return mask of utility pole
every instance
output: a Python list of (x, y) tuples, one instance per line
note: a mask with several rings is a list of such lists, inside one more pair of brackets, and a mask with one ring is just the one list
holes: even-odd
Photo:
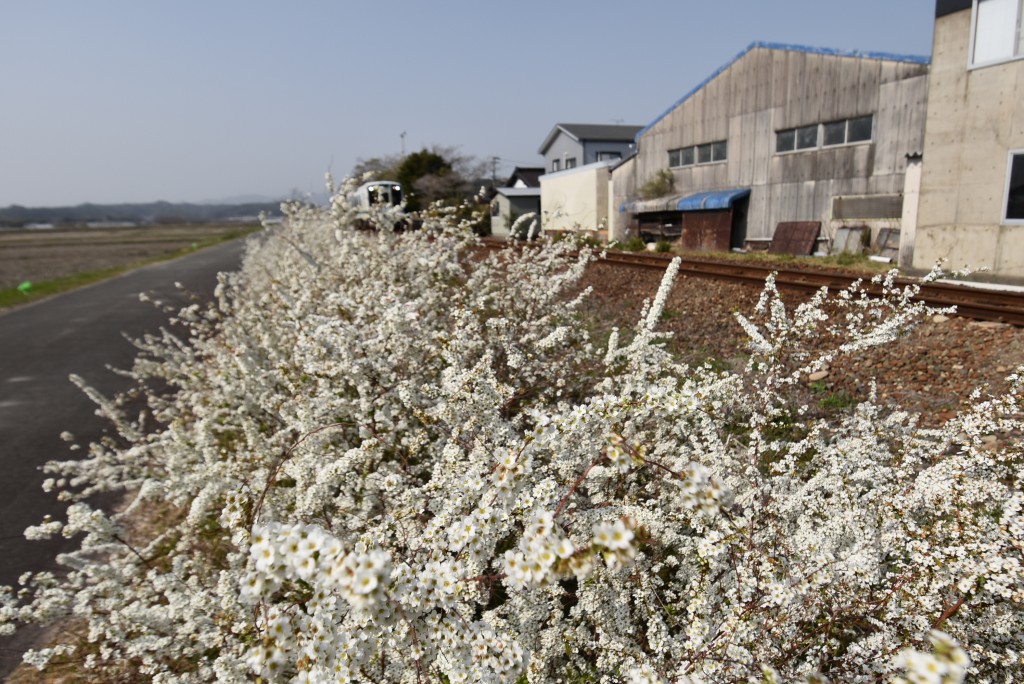
[(407, 134), (405, 130), (400, 134), (401, 142), (401, 154), (404, 159), (405, 155), (405, 139)]
[(496, 174), (497, 164), (500, 158), (496, 156), (492, 156), (491, 160), (492, 166), (492, 184), (495, 188), (497, 186), (496, 179)]

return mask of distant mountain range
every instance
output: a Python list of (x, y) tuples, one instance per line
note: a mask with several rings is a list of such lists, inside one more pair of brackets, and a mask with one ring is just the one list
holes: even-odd
[(99, 222), (164, 223), (197, 223), (222, 221), (244, 217), (253, 217), (263, 213), (273, 216), (281, 216), (280, 201), (262, 201), (203, 203), (174, 203), (166, 202), (111, 204), (83, 204), (65, 207), (26, 207), (15, 205), (0, 209), (0, 227), (21, 227), (32, 224), (74, 225)]

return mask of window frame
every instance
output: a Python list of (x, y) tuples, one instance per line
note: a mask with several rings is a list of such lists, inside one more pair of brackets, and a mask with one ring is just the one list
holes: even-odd
[[(716, 141), (711, 143), (712, 151), (712, 156), (711, 163), (724, 162), (728, 160), (728, 143), (727, 139), (725, 140)], [(722, 151), (720, 157), (719, 154), (720, 150)]]
[[(875, 120), (874, 113), (871, 114), (853, 117), (846, 119), (846, 145), (852, 145), (870, 143), (874, 142), (874, 126)], [(869, 130), (867, 138), (855, 140), (851, 140), (851, 129), (854, 122), (863, 119), (869, 119)]]
[[(718, 163), (728, 162), (728, 139), (721, 139), (716, 141), (674, 148), (667, 150), (669, 168), (686, 168), (692, 166), (701, 166)], [(707, 159), (701, 160), (700, 155), (703, 149), (706, 153)], [(719, 157), (718, 152), (724, 149), (724, 155)]]
[(1011, 55), (980, 62), (976, 60), (975, 56), (977, 44), (977, 37), (979, 13), (979, 5), (985, 0), (972, 0), (972, 9), (969, 42), (969, 48), (967, 56), (967, 69), (983, 68), (1018, 60), (1024, 59), (1024, 0), (1016, 0), (1017, 5), (1016, 22), (1012, 51)]
[[(839, 120), (835, 120), (776, 130), (775, 154), (781, 155), (859, 145), (874, 143), (874, 130), (875, 114), (871, 113)], [(868, 119), (870, 123), (870, 131), (867, 138), (855, 140), (850, 140), (851, 122)], [(831, 143), (826, 143), (826, 132), (829, 126), (834, 126), (842, 123), (843, 131), (843, 142)], [(808, 130), (813, 127), (816, 131), (816, 146), (799, 147), (800, 132)], [(789, 137), (791, 146), (781, 149), (780, 142), (783, 136)]]
[[(797, 127), (795, 130), (795, 144), (794, 151), (800, 151), (820, 149), (820, 133), (821, 123)], [(801, 138), (804, 133), (813, 131), (813, 144), (801, 145)]]
[(565, 160), (565, 170), (569, 170), (577, 167), (577, 157), (567, 157)]
[[(796, 144), (796, 128), (788, 128), (775, 131), (776, 138), (775, 153), (778, 154), (785, 154), (795, 152), (797, 151)], [(785, 148), (780, 147), (781, 138), (784, 136), (791, 139), (788, 146)]]
[[(1014, 160), (1019, 157), (1024, 161), (1024, 148), (1009, 150), (1005, 177), (1003, 198), (1000, 215), (1000, 225), (1024, 225), (1024, 216), (1017, 218), (1012, 218), (1008, 217)], [(1022, 168), (1022, 176), (1024, 176), (1024, 170)], [(1024, 177), (1020, 179), (1024, 184)]]
[[(847, 144), (849, 132), (849, 119), (844, 120), (825, 122), (821, 124), (822, 129), (821, 144), (821, 148), (829, 148), (842, 146)], [(838, 142), (828, 142), (830, 127), (838, 127), (840, 124), (842, 127), (842, 140)]]

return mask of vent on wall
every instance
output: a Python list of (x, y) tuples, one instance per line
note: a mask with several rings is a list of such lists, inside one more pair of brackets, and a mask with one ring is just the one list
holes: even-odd
[(903, 198), (899, 193), (892, 195), (846, 196), (833, 196), (832, 209), (832, 219), (898, 219), (902, 218)]

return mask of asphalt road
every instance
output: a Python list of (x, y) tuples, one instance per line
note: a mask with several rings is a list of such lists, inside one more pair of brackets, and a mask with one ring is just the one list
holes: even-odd
[[(138, 301), (142, 291), (168, 303), (186, 303), (188, 297), (175, 287), (176, 280), (197, 296), (211, 297), (218, 272), (238, 269), (243, 240), (218, 245), (172, 261), (151, 265), (121, 276), (43, 301), (0, 313), (0, 585), (15, 585), (21, 573), (57, 567), (53, 559), (69, 542), (27, 541), (22, 533), (27, 526), (37, 524), (47, 513), (62, 520), (62, 508), (53, 494), (42, 492), (41, 484), (45, 478), (39, 467), (50, 460), (71, 458), (73, 453), (59, 435), (69, 430), (84, 447), (109, 431), (105, 421), (95, 415), (95, 406), (68, 378), (74, 373), (107, 396), (128, 388), (131, 382), (108, 368), (130, 369), (136, 350), (124, 336), (136, 338), (167, 323), (167, 315), (151, 304)], [(0, 638), (0, 678), (6, 678), (37, 631), (26, 630), (18, 636)]]

